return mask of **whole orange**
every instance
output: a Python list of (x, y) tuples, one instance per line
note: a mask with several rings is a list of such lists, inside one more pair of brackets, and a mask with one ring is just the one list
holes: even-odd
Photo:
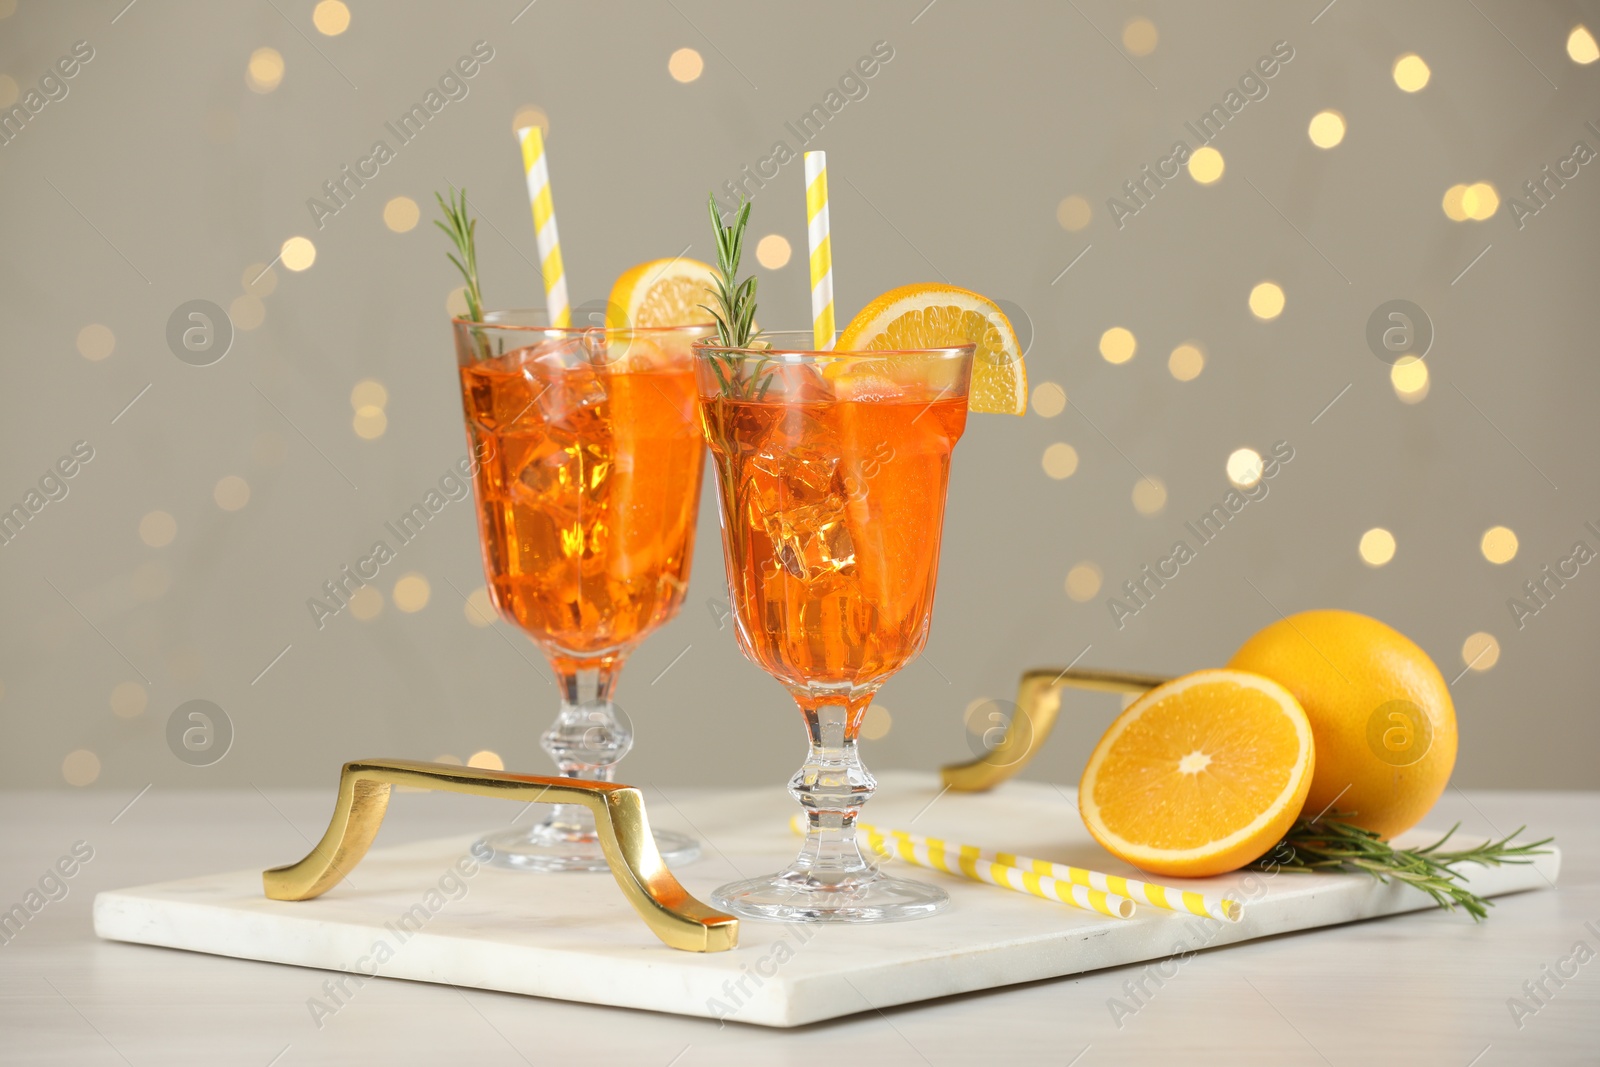
[(1267, 626), (1246, 641), (1227, 666), (1260, 674), (1277, 681), (1297, 698), (1311, 723), (1315, 747), (1314, 773), (1304, 810), (1308, 819), (1331, 805), (1350, 822), (1389, 838), (1415, 825), (1426, 815), (1446, 787), (1455, 762), (1458, 739), (1454, 707), (1445, 680), (1429, 656), (1409, 638), (1374, 618), (1342, 610), (1316, 610), (1293, 615)]

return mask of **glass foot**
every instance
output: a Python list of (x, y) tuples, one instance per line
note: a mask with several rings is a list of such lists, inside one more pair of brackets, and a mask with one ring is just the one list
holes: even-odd
[(740, 917), (760, 921), (804, 923), (878, 923), (913, 920), (933, 915), (947, 908), (950, 899), (944, 889), (917, 881), (890, 877), (875, 870), (838, 879), (824, 880), (805, 870), (790, 869), (773, 875), (730, 883), (717, 889), (712, 896), (713, 906)]
[[(485, 836), (478, 844), (488, 846), (492, 853), (489, 864), (501, 868), (546, 872), (569, 871), (609, 871), (598, 837), (591, 831), (564, 831), (543, 822), (530, 828), (509, 830)], [(698, 859), (701, 851), (699, 842), (686, 835), (666, 830), (653, 830), (653, 836), (658, 850), (669, 867), (678, 868)]]

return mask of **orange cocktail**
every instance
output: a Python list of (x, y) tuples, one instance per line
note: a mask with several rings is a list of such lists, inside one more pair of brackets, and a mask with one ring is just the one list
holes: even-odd
[[(707, 333), (704, 327), (548, 329), (534, 315), (487, 315), (485, 324), (455, 323), (467, 431), (480, 461), (475, 486), (485, 571), (494, 605), (541, 647), (555, 671), (562, 698), (561, 713), (541, 742), (565, 775), (610, 780), (615, 763), (632, 747), (631, 727), (610, 698), (623, 659), (645, 636), (677, 613), (687, 591), (704, 450), (695, 414), (697, 390), (690, 343)], [(606, 865), (586, 811), (558, 807), (546, 823), (489, 839), (499, 862), (537, 869), (604, 869)], [(663, 853), (681, 860), (693, 854), (692, 842), (659, 832)]]
[(740, 646), (747, 656), (788, 687), (805, 717), (811, 754), (789, 785), (807, 815), (807, 840), (798, 859), (784, 872), (725, 885), (712, 896), (717, 906), (743, 916), (790, 921), (867, 922), (912, 918), (939, 910), (947, 901), (942, 889), (886, 876), (863, 860), (855, 841), (855, 817), (876, 786), (856, 752), (862, 716), (879, 686), (920, 652), (926, 640), (934, 595), (951, 453), (965, 426), (973, 345), (905, 352), (808, 352), (806, 338), (768, 334), (765, 348), (735, 349), (697, 342), (701, 418), (718, 477), (726, 569)]
[(694, 427), (695, 381), (687, 362), (632, 369), (582, 364), (566, 367), (539, 348), (524, 348), (461, 368), (468, 431), (483, 461), (476, 483), (485, 567), (496, 606), (543, 647), (559, 671), (578, 670), (591, 660), (618, 657), (680, 608), (688, 581), (704, 446)]
[(741, 605), (737, 633), (742, 649), (756, 663), (808, 700), (818, 686), (862, 686), (887, 678), (920, 652), (928, 632), (951, 451), (966, 425), (966, 397), (939, 398), (914, 392), (889, 399), (789, 401), (714, 397), (704, 405), (705, 430), (719, 471), (724, 514), (745, 520), (723, 527), (733, 599)]

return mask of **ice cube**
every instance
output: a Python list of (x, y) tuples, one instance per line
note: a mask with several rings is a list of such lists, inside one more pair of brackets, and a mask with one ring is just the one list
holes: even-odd
[(777, 507), (813, 504), (842, 493), (842, 476), (839, 469), (839, 450), (832, 431), (808, 413), (792, 409), (776, 422), (762, 442), (758, 452), (751, 462), (754, 468), (771, 479)]
[(542, 437), (518, 458), (520, 465), (511, 484), (513, 496), (517, 502), (538, 507), (560, 491), (560, 477), (564, 467), (563, 451), (550, 437)]
[(603, 444), (551, 432), (525, 453), (525, 458), (512, 483), (513, 496), (519, 504), (547, 509), (562, 516), (579, 514), (586, 507), (597, 507), (609, 486), (611, 463)]
[(551, 567), (553, 561), (562, 559), (561, 529), (556, 518), (543, 509), (513, 508), (509, 545), (513, 558), (499, 563), (502, 569), (514, 575), (541, 574)]
[(853, 567), (855, 562), (855, 544), (847, 525), (842, 519), (841, 512), (841, 520), (825, 527), (823, 531), (823, 544), (824, 558), (835, 570), (843, 572), (846, 568)]
[(542, 378), (536, 382), (534, 401), (543, 419), (548, 423), (578, 434), (602, 434), (608, 432), (609, 413), (606, 409), (608, 394), (603, 376), (588, 368), (572, 368), (555, 377)]
[(855, 554), (853, 540), (845, 524), (842, 500), (835, 500), (779, 510), (764, 517), (764, 530), (774, 547), (774, 554), (781, 567), (795, 578), (810, 584), (836, 575), (853, 573)]

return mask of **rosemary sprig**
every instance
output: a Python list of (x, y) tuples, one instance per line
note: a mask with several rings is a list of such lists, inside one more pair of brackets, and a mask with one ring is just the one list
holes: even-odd
[(1549, 853), (1542, 846), (1552, 843), (1553, 837), (1515, 846), (1509, 843), (1526, 828), (1522, 827), (1500, 840), (1449, 852), (1442, 848), (1459, 827), (1459, 823), (1435, 843), (1421, 848), (1399, 849), (1382, 840), (1377, 833), (1339, 820), (1341, 813), (1333, 812), (1333, 819), (1298, 820), (1274, 849), (1254, 864), (1257, 869), (1272, 871), (1279, 869), (1295, 872), (1330, 871), (1366, 873), (1387, 884), (1390, 877), (1428, 893), (1439, 906), (1452, 911), (1460, 907), (1477, 921), (1485, 918), (1492, 901), (1472, 893), (1461, 884), (1463, 876), (1455, 867), (1463, 862), (1485, 866), (1531, 863), (1530, 857)]
[[(740, 281), (738, 277), (744, 235), (752, 207), (748, 201), (742, 202), (731, 224), (723, 224), (714, 193), (709, 198), (709, 212), (716, 240), (717, 266), (714, 294), (716, 306), (699, 305), (713, 316), (717, 326), (719, 344), (728, 349), (746, 349), (759, 346), (759, 330), (755, 325), (757, 278), (752, 275)], [(745, 357), (731, 352), (710, 353), (723, 395), (762, 398), (771, 384), (773, 372), (766, 372), (771, 360), (765, 356), (757, 360), (752, 373), (742, 374)]]
[(716, 307), (700, 306), (712, 314), (717, 324), (720, 345), (731, 348), (748, 348), (757, 334), (753, 324), (756, 302), (757, 278), (753, 275), (740, 282), (737, 276), (742, 254), (742, 244), (752, 205), (748, 201), (743, 202), (730, 225), (723, 225), (714, 194), (709, 194), (709, 212), (716, 239), (717, 252)]
[(446, 254), (465, 279), (465, 297), (470, 318), (475, 322), (483, 322), (483, 305), (476, 259), (475, 234), (476, 221), (470, 217), (467, 208), (465, 188), (458, 191), (452, 189), (448, 200), (436, 192), (435, 197), (445, 218), (434, 222), (450, 239), (460, 254), (460, 259), (454, 254)]

